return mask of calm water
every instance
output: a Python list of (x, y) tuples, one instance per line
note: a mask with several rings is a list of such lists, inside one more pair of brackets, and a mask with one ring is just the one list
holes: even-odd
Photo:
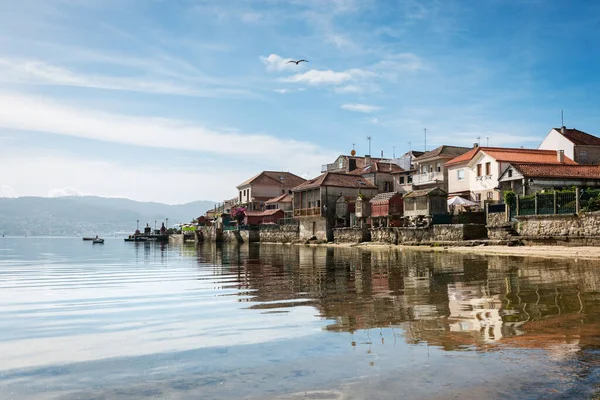
[(75, 239), (1, 238), (0, 243), (0, 399), (239, 399), (281, 398), (286, 399), (476, 399), (597, 398), (600, 393), (600, 262), (507, 257), (488, 257), (414, 251), (314, 248), (275, 245), (179, 247), (108, 239), (103, 246)]

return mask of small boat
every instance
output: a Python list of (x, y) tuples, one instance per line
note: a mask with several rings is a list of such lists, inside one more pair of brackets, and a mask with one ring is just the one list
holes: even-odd
[(93, 239), (93, 244), (104, 244), (104, 239), (100, 238), (97, 238)]
[(96, 239), (97, 238), (89, 237), (83, 237), (83, 241), (91, 241)]

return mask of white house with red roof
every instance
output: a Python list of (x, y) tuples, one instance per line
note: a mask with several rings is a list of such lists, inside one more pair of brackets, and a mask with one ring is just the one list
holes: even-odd
[(263, 211), (267, 201), (280, 196), (286, 193), (290, 193), (291, 189), (299, 185), (306, 180), (290, 172), (276, 171), (263, 171), (237, 186), (238, 192), (238, 203), (247, 205), (249, 211)]
[(512, 162), (499, 178), (500, 187), (501, 191), (511, 190), (518, 194), (525, 195), (532, 194), (544, 190), (558, 190), (575, 186), (584, 188), (593, 187), (600, 187), (600, 166), (596, 165), (547, 164), (523, 163)]
[(565, 155), (579, 164), (588, 165), (598, 165), (600, 162), (600, 138), (595, 136), (573, 128), (567, 128), (563, 126), (560, 128), (553, 128), (541, 143), (538, 149), (549, 150), (563, 150)]
[(564, 151), (515, 148), (481, 147), (476, 146), (468, 152), (451, 160), (445, 164), (448, 171), (448, 196), (459, 196), (469, 200), (479, 202), (482, 206), (485, 201), (501, 201), (501, 193), (499, 189), (499, 178), (507, 169), (511, 163), (551, 164), (558, 165), (575, 165), (575, 161), (564, 155)]

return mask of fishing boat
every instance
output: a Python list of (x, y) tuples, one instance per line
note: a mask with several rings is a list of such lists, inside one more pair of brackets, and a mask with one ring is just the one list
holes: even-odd
[(104, 244), (104, 239), (100, 238), (97, 238), (93, 239), (93, 244)]

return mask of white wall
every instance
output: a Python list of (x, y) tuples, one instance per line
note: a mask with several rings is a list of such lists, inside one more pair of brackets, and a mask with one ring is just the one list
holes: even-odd
[[(481, 201), (487, 200), (487, 193), (489, 192), (493, 193), (492, 199), (497, 200), (499, 199), (499, 192), (493, 189), (498, 186), (498, 179), (502, 172), (508, 167), (508, 163), (504, 165), (485, 153), (484, 151), (480, 151), (469, 170), (470, 170), (469, 183), (471, 191), (476, 194), (481, 194)], [(482, 164), (482, 177), (477, 176), (477, 164)], [(485, 166), (489, 161), (491, 164), (491, 168), (490, 175), (486, 175), (486, 170)]]
[(554, 129), (553, 128), (542, 142), (538, 148), (542, 150), (564, 150), (564, 155), (574, 160), (575, 160), (574, 153), (574, 144), (567, 139), (559, 132)]
[[(466, 163), (450, 166), (446, 169), (448, 169), (448, 193), (467, 191), (471, 190), (471, 171)], [(463, 169), (464, 173), (464, 179), (458, 180), (458, 171)]]

